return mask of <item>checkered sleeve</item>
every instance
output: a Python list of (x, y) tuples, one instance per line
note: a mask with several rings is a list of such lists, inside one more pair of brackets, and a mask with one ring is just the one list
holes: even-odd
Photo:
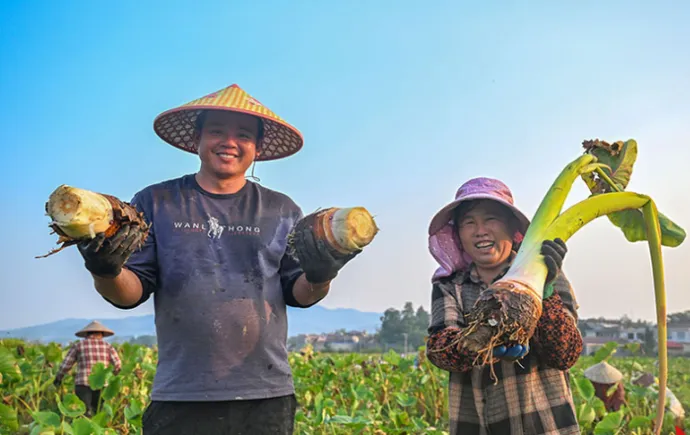
[(117, 375), (120, 371), (122, 366), (121, 360), (119, 357), (117, 350), (111, 345), (109, 345), (109, 353), (110, 361), (113, 366), (113, 373)]
[(456, 290), (455, 285), (452, 281), (448, 280), (434, 282), (432, 287), (431, 304), (431, 317), (428, 331), (429, 335), (447, 328), (461, 328), (465, 326), (462, 303), (460, 296)]
[(60, 366), (56, 375), (56, 381), (61, 382), (67, 374), (77, 361), (77, 357), (78, 349), (77, 351), (78, 344), (72, 345)]
[(461, 300), (452, 282), (434, 282), (432, 290), (431, 313), (431, 321), (428, 329), (429, 335), (426, 348), (426, 355), (430, 362), (443, 370), (455, 372), (465, 372), (471, 370), (474, 364), (477, 354), (458, 346), (458, 336), (465, 325)]

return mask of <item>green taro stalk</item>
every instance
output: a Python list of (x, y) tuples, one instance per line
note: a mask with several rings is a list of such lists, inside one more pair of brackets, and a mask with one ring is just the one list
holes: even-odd
[[(543, 199), (527, 231), (514, 260), (506, 274), (481, 293), (468, 318), (468, 326), (457, 339), (457, 344), (478, 354), (477, 360), (484, 364), (491, 361), (494, 347), (499, 345), (526, 344), (532, 336), (542, 312), (542, 300), (552, 294), (554, 288), (545, 285), (547, 269), (540, 251), (543, 241), (558, 238), (566, 241), (591, 221), (601, 216), (607, 216), (611, 222), (622, 230), (627, 240), (633, 242), (647, 239), (652, 263), (658, 327), (659, 355), (659, 400), (654, 432), (659, 433), (663, 420), (667, 375), (666, 300), (661, 246), (678, 247), (685, 239), (685, 231), (665, 216), (659, 213), (654, 202), (649, 196), (625, 191), (630, 178), (637, 153), (637, 143), (633, 140), (612, 143), (596, 140), (582, 142), (586, 151), (563, 169)], [(583, 179), (593, 194), (560, 214), (573, 182), (579, 177)]]

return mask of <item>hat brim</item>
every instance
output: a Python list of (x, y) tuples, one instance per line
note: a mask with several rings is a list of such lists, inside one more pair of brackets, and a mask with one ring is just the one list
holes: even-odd
[(303, 146), (304, 141), (301, 132), (292, 126), (256, 112), (234, 108), (211, 105), (196, 105), (175, 108), (164, 112), (154, 119), (154, 130), (159, 137), (170, 145), (193, 154), (198, 154), (198, 144), (193, 140), (197, 137), (196, 124), (197, 117), (204, 111), (225, 111), (250, 115), (262, 120), (264, 127), (263, 137), (257, 147), (260, 151), (255, 161), (269, 161), (288, 157), (298, 152)]
[(602, 384), (609, 384), (618, 382), (623, 379), (622, 373), (614, 367), (608, 364), (599, 363), (588, 368), (583, 372), (584, 376), (593, 382), (596, 382)]
[(83, 330), (76, 333), (75, 334), (76, 336), (81, 338), (85, 338), (91, 333), (102, 333), (104, 337), (114, 336), (114, 332), (109, 330)]
[(489, 194), (472, 194), (451, 202), (442, 208), (435, 214), (430, 223), (428, 232), (430, 237), (435, 234), (452, 221), (452, 216), (454, 209), (458, 207), (461, 203), (481, 199), (485, 199), (494, 201), (508, 208), (515, 216), (518, 220), (521, 227), (520, 231), (524, 236), (530, 224), (530, 220), (517, 208), (508, 202)]

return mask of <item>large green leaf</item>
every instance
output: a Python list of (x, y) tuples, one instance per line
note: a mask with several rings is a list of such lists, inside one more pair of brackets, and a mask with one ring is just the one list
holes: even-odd
[(595, 427), (595, 434), (613, 434), (621, 425), (623, 421), (624, 415), (623, 411), (618, 411), (607, 414)]
[[(625, 142), (619, 141), (610, 144), (606, 142), (597, 140), (584, 142), (584, 146), (590, 154), (596, 156), (599, 163), (606, 164), (610, 169), (602, 169), (622, 192), (627, 188), (637, 156), (637, 144), (635, 140), (631, 139)], [(626, 210), (607, 215), (609, 220), (623, 231), (624, 235), (629, 242), (647, 241), (646, 227), (641, 210)], [(684, 241), (686, 234), (683, 229), (663, 214), (659, 212), (659, 220), (662, 236), (662, 246), (677, 247)], [(607, 182), (601, 179), (594, 173), (589, 173), (582, 176), (590, 191), (594, 195), (615, 191)]]
[(586, 427), (590, 425), (596, 418), (596, 414), (594, 410), (590, 404), (585, 402), (581, 404), (578, 408), (577, 413), (577, 418), (578, 422), (581, 426)]
[(72, 423), (73, 435), (90, 435), (101, 432), (99, 427), (95, 425), (89, 420), (82, 417), (76, 420)]
[(589, 401), (594, 397), (595, 391), (594, 387), (590, 380), (584, 377), (579, 377), (576, 381), (577, 390), (580, 395), (585, 401)]
[(614, 341), (609, 341), (598, 349), (593, 356), (594, 363), (598, 363), (606, 360), (616, 353), (618, 347), (618, 343)]
[(114, 376), (109, 382), (107, 387), (102, 391), (102, 397), (104, 401), (111, 401), (120, 393), (120, 389), (122, 384), (122, 378), (119, 376)]
[[(584, 145), (588, 150), (589, 153), (597, 157), (598, 162), (607, 165), (610, 169), (603, 169), (606, 173), (618, 187), (621, 190), (625, 190), (631, 178), (633, 167), (637, 157), (637, 142), (633, 139), (626, 141), (618, 141), (610, 144), (603, 141), (585, 141)], [(592, 193), (602, 193), (612, 191), (610, 187), (604, 182), (598, 184), (593, 190), (591, 186)]]
[(639, 415), (634, 417), (629, 421), (628, 428), (633, 429), (646, 428), (651, 427), (652, 423), (652, 419), (650, 417), (646, 416), (641, 416)]
[(91, 418), (92, 422), (99, 425), (99, 426), (104, 427), (108, 425), (111, 422), (112, 418), (108, 414), (106, 411), (101, 411)]
[(88, 380), (90, 388), (94, 390), (99, 390), (103, 389), (106, 384), (111, 376), (111, 372), (110, 367), (106, 367), (103, 363), (99, 362), (93, 366), (91, 373), (89, 376)]
[[(630, 242), (647, 241), (646, 227), (642, 211), (638, 209), (633, 209), (609, 214), (608, 217), (611, 222), (622, 230), (626, 239)], [(685, 240), (686, 234), (685, 230), (661, 213), (658, 213), (661, 232), (661, 241), (662, 245), (670, 247), (677, 247)]]
[(11, 351), (4, 347), (0, 347), (0, 373), (9, 378), (11, 378), (17, 375), (17, 366), (15, 365), (16, 361), (14, 356)]
[(73, 429), (71, 425), (65, 421), (63, 421), (60, 428), (62, 435), (74, 435), (74, 433)]
[(40, 411), (32, 413), (35, 421), (40, 425), (45, 428), (56, 428), (54, 429), (60, 428), (61, 420), (59, 415), (51, 411)]
[(0, 425), (14, 431), (18, 430), (19, 427), (17, 415), (17, 411), (14, 409), (1, 403), (0, 404)]
[(84, 414), (86, 410), (86, 406), (74, 393), (69, 393), (64, 396), (62, 400), (58, 394), (55, 395), (55, 399), (59, 409), (62, 415), (72, 418), (78, 417)]
[(133, 401), (125, 408), (124, 413), (126, 419), (131, 422), (139, 418), (143, 415), (143, 411), (139, 403), (135, 401)]

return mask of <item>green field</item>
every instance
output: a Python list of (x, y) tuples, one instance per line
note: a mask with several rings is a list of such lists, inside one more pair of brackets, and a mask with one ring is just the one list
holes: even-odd
[[(294, 353), (290, 355), (300, 406), (296, 419), (296, 434), (446, 434), (447, 374), (433, 366), (421, 356), (419, 367), (415, 367), (413, 355), (403, 359), (393, 352), (381, 355), (312, 353), (309, 349), (304, 354)], [(84, 418), (84, 404), (73, 394), (72, 376), (68, 376), (58, 390), (51, 383), (66, 350), (57, 345), (30, 345), (14, 340), (0, 341), (0, 434), (141, 434), (141, 415), (146, 406), (155, 370), (156, 352), (150, 348), (128, 344), (117, 346), (123, 361), (123, 370), (116, 376), (100, 366), (91, 376), (92, 387), (104, 387), (100, 412), (91, 419)], [(610, 349), (596, 356), (582, 357), (572, 371), (572, 385), (583, 433), (620, 434), (649, 434), (655, 410), (655, 393), (626, 383), (628, 406), (620, 412), (606, 414), (599, 399), (593, 398), (593, 386), (581, 374), (585, 368), (609, 354)], [(690, 358), (671, 358), (669, 364), (669, 386), (687, 410), (690, 410)], [(641, 357), (613, 357), (608, 360), (629, 378), (631, 374), (644, 370), (653, 372), (655, 359)], [(668, 413), (663, 434), (673, 434), (672, 418)], [(690, 417), (683, 424), (690, 429)]]

